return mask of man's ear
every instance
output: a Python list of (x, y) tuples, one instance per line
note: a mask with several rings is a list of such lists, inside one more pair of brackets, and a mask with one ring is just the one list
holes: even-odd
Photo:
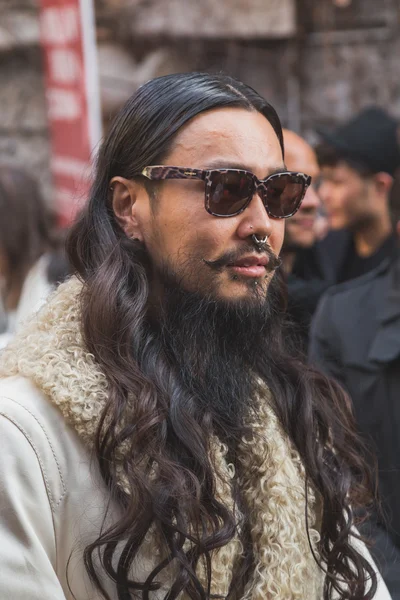
[(393, 177), (389, 174), (385, 172), (377, 172), (373, 177), (375, 188), (377, 192), (380, 196), (384, 196), (387, 197), (390, 192), (391, 188), (393, 184)]
[(137, 183), (131, 180), (116, 175), (110, 182), (110, 191), (112, 195), (112, 208), (117, 221), (127, 236), (127, 237), (137, 239), (143, 242), (143, 238), (137, 217), (137, 200), (139, 191), (139, 187)]

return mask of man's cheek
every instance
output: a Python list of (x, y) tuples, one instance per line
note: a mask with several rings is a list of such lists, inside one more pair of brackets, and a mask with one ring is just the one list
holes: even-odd
[(294, 231), (298, 230), (299, 225), (298, 221), (293, 218), (290, 218), (294, 220), (291, 220), (290, 223), (287, 223), (286, 228), (286, 234), (290, 233), (292, 230)]

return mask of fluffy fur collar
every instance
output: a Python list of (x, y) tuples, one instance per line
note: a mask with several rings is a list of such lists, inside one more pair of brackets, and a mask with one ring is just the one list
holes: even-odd
[[(257, 443), (243, 439), (240, 447), (239, 458), (242, 476), (239, 482), (244, 498), (250, 510), (250, 523), (256, 564), (253, 576), (247, 587), (243, 600), (315, 600), (321, 597), (322, 574), (312, 555), (306, 530), (304, 469), (298, 454), (280, 427), (275, 414), (268, 405), (268, 399), (263, 400), (257, 420), (251, 425), (257, 434)], [(80, 292), (83, 284), (73, 278), (61, 285), (37, 317), (31, 320), (3, 353), (0, 368), (0, 376), (21, 375), (32, 380), (60, 410), (64, 418), (77, 432), (87, 446), (92, 445), (99, 418), (107, 399), (107, 381), (91, 354), (84, 347), (80, 330)], [(212, 561), (212, 594), (226, 596), (231, 578), (233, 565), (241, 550), (239, 540), (235, 540), (214, 554)], [(235, 470), (226, 461), (226, 448), (217, 440), (213, 440), (213, 460), (217, 475), (217, 492), (226, 504), (232, 506), (231, 483)], [(319, 535), (315, 527), (314, 495), (310, 489), (309, 534), (315, 553)]]

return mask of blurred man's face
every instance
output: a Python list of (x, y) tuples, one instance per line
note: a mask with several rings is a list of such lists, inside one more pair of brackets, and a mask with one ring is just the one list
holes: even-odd
[[(189, 180), (168, 180), (157, 185), (156, 199), (137, 202), (136, 210), (142, 233), (143, 241), (153, 263), (156, 277), (164, 272), (171, 273), (184, 289), (227, 301), (265, 299), (266, 292), (274, 273), (268, 251), (278, 255), (281, 249), (284, 234), (285, 220), (269, 218), (260, 196), (255, 194), (249, 205), (241, 214), (226, 218), (216, 217), (206, 212), (204, 205), (205, 186), (203, 181)], [(267, 119), (258, 112), (235, 108), (213, 110), (200, 114), (183, 127), (177, 136), (171, 151), (162, 163), (167, 165), (201, 169), (213, 168), (233, 168), (251, 170), (259, 179), (263, 179), (277, 169), (285, 170), (281, 149), (277, 136)], [(253, 233), (260, 239), (268, 235), (268, 250), (259, 253), (251, 240)]]
[(317, 234), (316, 221), (320, 205), (320, 201), (314, 187), (319, 175), (319, 168), (315, 153), (310, 145), (303, 139), (293, 132), (284, 129), (285, 161), (288, 170), (302, 172), (312, 176), (313, 182), (307, 191), (300, 208), (294, 216), (288, 219), (286, 226), (284, 245), (287, 249), (305, 248), (310, 247), (317, 241)]
[(355, 230), (359, 227), (374, 220), (377, 216), (381, 205), (376, 202), (374, 180), (370, 177), (363, 177), (355, 170), (342, 161), (334, 166), (322, 166), (319, 193), (325, 208), (330, 228), (335, 229), (343, 229)]

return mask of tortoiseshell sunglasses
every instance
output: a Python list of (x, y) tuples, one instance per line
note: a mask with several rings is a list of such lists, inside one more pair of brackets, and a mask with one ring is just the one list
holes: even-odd
[(209, 214), (219, 217), (231, 217), (239, 214), (247, 208), (256, 192), (260, 195), (269, 216), (276, 219), (288, 218), (297, 212), (300, 206), (306, 191), (311, 182), (311, 177), (303, 173), (293, 172), (284, 172), (273, 174), (263, 180), (259, 180), (254, 174), (246, 170), (228, 169), (218, 169), (206, 170), (169, 166), (146, 166), (140, 174), (151, 180), (180, 179), (199, 179), (205, 181), (205, 208)]

